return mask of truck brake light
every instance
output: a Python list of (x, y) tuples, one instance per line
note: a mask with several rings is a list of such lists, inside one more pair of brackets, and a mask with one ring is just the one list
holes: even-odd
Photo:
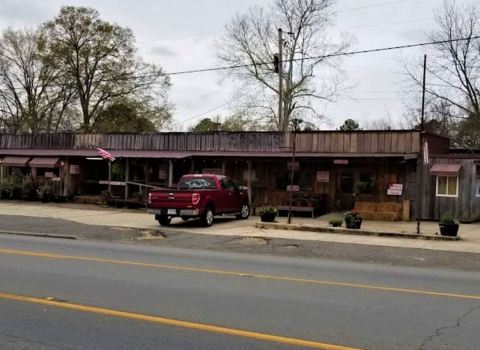
[(192, 196), (192, 203), (193, 205), (197, 205), (200, 201), (201, 196), (200, 193), (193, 193)]

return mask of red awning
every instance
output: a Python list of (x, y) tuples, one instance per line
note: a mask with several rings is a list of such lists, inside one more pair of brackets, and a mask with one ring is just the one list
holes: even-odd
[(27, 164), (30, 158), (31, 157), (13, 156), (7, 156), (3, 158), (2, 163), (3, 166), (24, 167), (27, 165)]
[(431, 167), (430, 171), (430, 175), (445, 176), (458, 176), (459, 173), (461, 168), (461, 164), (435, 164)]
[(29, 166), (31, 167), (46, 168), (53, 168), (58, 167), (58, 165), (60, 158), (56, 157), (35, 157), (29, 162)]

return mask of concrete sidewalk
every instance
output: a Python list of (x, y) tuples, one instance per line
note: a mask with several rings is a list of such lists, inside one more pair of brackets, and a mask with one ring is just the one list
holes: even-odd
[[(447, 241), (433, 241), (371, 236), (362, 236), (301, 231), (255, 228), (254, 224), (259, 221), (259, 217), (253, 217), (248, 220), (238, 220), (227, 218), (218, 218), (212, 227), (207, 228), (199, 226), (197, 222), (193, 221), (184, 222), (178, 219), (173, 221), (171, 226), (162, 230), (167, 231), (230, 236), (280, 238), (372, 245), (395, 247), (416, 248), (450, 251), (480, 253), (480, 224), (464, 224), (460, 226), (459, 234), (463, 240), (453, 242)], [(82, 205), (67, 203), (62, 204), (12, 201), (0, 201), (0, 215), (18, 215), (69, 220), (83, 224), (146, 229), (162, 229), (151, 215), (142, 210), (117, 209), (90, 205)], [(388, 222), (364, 221), (362, 229), (377, 232), (393, 232), (416, 233), (416, 222)], [(334, 214), (317, 219), (293, 218), (294, 224), (301, 225), (328, 226), (328, 221)], [(431, 234), (438, 232), (438, 223), (432, 222), (423, 222), (421, 227), (422, 233)], [(278, 222), (286, 222), (286, 218), (279, 218)]]

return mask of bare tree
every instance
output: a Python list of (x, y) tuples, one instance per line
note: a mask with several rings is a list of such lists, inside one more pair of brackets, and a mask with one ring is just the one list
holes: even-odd
[[(480, 34), (480, 11), (479, 4), (451, 1), (445, 1), (442, 9), (434, 14), (439, 28), (430, 35), (432, 41), (446, 41), (434, 46), (433, 52), (429, 55), (427, 69), (428, 82), (426, 90), (429, 95), (430, 113), (437, 115), (441, 122), (446, 116), (458, 128), (480, 125), (480, 40), (476, 39)], [(416, 66), (406, 65), (406, 71), (412, 82), (418, 86), (422, 85), (421, 70), (418, 64)], [(475, 140), (469, 139), (469, 144), (480, 142), (480, 137)], [(464, 130), (457, 135), (468, 134), (468, 130)], [(461, 144), (463, 136), (456, 139)], [(471, 130), (476, 134), (480, 135), (479, 131)], [(455, 40), (461, 38), (466, 39), (461, 41)]]
[[(329, 36), (327, 31), (331, 25), (333, 14), (331, 10), (334, 0), (275, 0), (270, 8), (252, 7), (247, 13), (235, 15), (226, 26), (226, 34), (217, 44), (218, 57), (223, 63), (241, 67), (228, 74), (242, 84), (242, 91), (255, 90), (255, 96), (246, 96), (244, 100), (254, 97), (250, 107), (257, 110), (259, 114), (265, 117), (267, 124), (273, 124), (277, 130), (286, 130), (291, 119), (300, 116), (322, 118), (315, 108), (312, 101), (316, 99), (329, 100), (334, 97), (340, 86), (338, 61), (328, 56), (343, 52), (352, 42), (344, 36), (339, 42), (334, 42)], [(284, 110), (284, 120), (280, 122), (275, 106), (278, 93), (278, 75), (273, 68), (274, 55), (278, 52), (277, 28), (283, 28), (286, 37), (283, 53), (284, 77), (285, 85), (283, 90)], [(322, 69), (322, 78), (314, 75)], [(324, 68), (334, 68), (333, 72)]]
[(30, 30), (21, 31), (7, 30), (3, 33), (0, 43), (0, 117), (2, 121), (4, 132), (46, 132), (57, 131), (62, 127), (65, 114), (71, 103), (74, 92), (67, 84), (58, 84), (61, 79), (60, 71), (55, 64), (42, 60), (39, 56), (37, 47), (38, 41), (38, 32)]
[(83, 118), (82, 129), (86, 131), (90, 130), (97, 116), (101, 113), (104, 106), (113, 101), (152, 89), (157, 87), (165, 92), (169, 85), (169, 80), (159, 67), (142, 62), (136, 55), (133, 32), (129, 29), (101, 20), (97, 11), (91, 8), (81, 7), (65, 6), (54, 20), (47, 22), (42, 28), (42, 51), (45, 58), (55, 61), (64, 68), (64, 72), (74, 83)]

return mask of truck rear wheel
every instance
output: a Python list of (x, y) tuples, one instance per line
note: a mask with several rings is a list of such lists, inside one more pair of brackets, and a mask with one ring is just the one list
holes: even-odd
[(160, 216), (157, 220), (161, 226), (169, 226), (171, 222), (171, 219), (173, 218), (166, 216)]
[(201, 220), (202, 225), (208, 227), (212, 225), (213, 224), (214, 214), (213, 208), (211, 206), (207, 206), (200, 220)]
[(250, 215), (250, 207), (248, 204), (244, 204), (241, 206), (240, 213), (236, 215), (236, 218), (239, 219), (248, 219), (248, 218)]

